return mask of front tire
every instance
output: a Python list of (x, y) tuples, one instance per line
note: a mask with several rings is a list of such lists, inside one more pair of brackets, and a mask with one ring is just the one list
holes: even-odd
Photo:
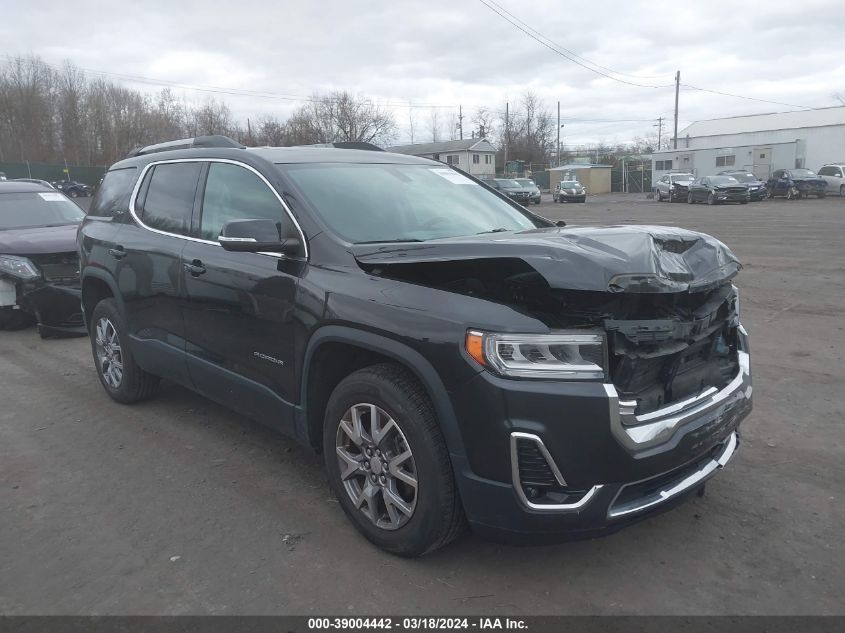
[(368, 540), (386, 551), (402, 556), (418, 556), (444, 546), (458, 536), (466, 524), (446, 445), (439, 428), (434, 408), (425, 390), (411, 373), (398, 365), (385, 363), (358, 370), (341, 381), (330, 396), (324, 420), (323, 437), (324, 456), (331, 486), (348, 518)]
[(839, 193), (840, 197), (845, 197), (845, 185), (841, 185), (843, 186), (840, 186)]
[(89, 327), (89, 332), (95, 364), (100, 381), (109, 396), (116, 401), (125, 404), (130, 404), (148, 399), (155, 394), (160, 378), (146, 372), (137, 365), (128, 346), (128, 335), (123, 317), (114, 299), (108, 298), (99, 302), (93, 310)]
[(716, 201), (715, 200), (715, 196), (712, 192), (708, 195), (707, 200), (707, 204), (710, 205), (714, 205)]

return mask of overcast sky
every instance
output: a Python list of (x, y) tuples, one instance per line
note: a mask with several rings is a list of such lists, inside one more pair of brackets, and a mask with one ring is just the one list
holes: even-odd
[[(70, 60), (83, 69), (150, 78), (157, 81), (299, 97), (342, 88), (387, 104), (438, 104), (442, 122), (462, 103), (468, 132), (472, 111), (479, 106), (502, 111), (506, 101), (515, 102), (527, 87), (541, 96), (552, 111), (560, 99), (565, 143), (622, 141), (653, 131), (652, 120), (663, 115), (670, 130), (675, 89), (629, 86), (577, 66), (524, 34), (478, 0), (290, 1), (225, 0), (63, 1), (3, 0), (0, 4), (0, 55), (37, 54), (51, 64)], [(845, 93), (845, 6), (841, 0), (786, 0), (711, 2), (562, 2), (558, 0), (496, 0), (500, 6), (562, 47), (608, 69), (619, 79), (646, 85), (673, 84), (675, 70), (681, 69), (681, 83), (811, 108), (838, 105), (833, 93)], [(759, 112), (783, 111), (791, 108), (682, 89), (680, 97), (680, 128), (695, 120)], [(283, 117), (299, 104), (295, 100), (219, 94), (239, 119), (273, 113)], [(430, 108), (414, 108), (416, 142), (430, 140)], [(392, 105), (400, 129), (397, 141), (409, 141), (409, 108)], [(176, 93), (190, 102), (200, 102), (212, 93), (177, 87)], [(121, 80), (142, 90), (156, 90), (154, 85)], [(638, 119), (643, 121), (610, 122), (594, 120)]]

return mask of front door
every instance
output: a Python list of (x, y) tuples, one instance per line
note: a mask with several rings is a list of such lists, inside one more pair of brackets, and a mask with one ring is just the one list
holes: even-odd
[(297, 401), (294, 356), (294, 315), (298, 281), (306, 265), (304, 259), (266, 254), (225, 251), (216, 241), (225, 222), (237, 219), (272, 219), (280, 225), (282, 237), (297, 236), (296, 229), (276, 193), (258, 173), (244, 165), (222, 162), (210, 162), (196, 230), (202, 241), (189, 241), (181, 254), (187, 299), (185, 313), (188, 365), (195, 388), (205, 395), (254, 418), (288, 432), (293, 428), (293, 403)]

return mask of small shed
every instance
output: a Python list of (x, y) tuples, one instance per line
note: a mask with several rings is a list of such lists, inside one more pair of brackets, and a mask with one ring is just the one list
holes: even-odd
[(611, 193), (611, 165), (599, 164), (586, 164), (575, 163), (547, 169), (550, 177), (549, 186), (552, 191), (560, 181), (570, 179), (578, 180), (587, 190), (589, 194), (606, 193)]

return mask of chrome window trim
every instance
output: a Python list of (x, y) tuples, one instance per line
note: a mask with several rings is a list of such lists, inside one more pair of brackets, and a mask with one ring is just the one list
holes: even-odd
[(713, 476), (716, 472), (724, 467), (734, 455), (738, 444), (738, 434), (734, 430), (725, 442), (724, 448), (718, 457), (712, 459), (695, 471), (679, 480), (674, 481), (655, 493), (627, 503), (618, 508), (614, 509), (614, 505), (618, 498), (627, 487), (641, 483), (655, 477), (627, 484), (619, 489), (608, 509), (608, 519), (614, 519), (638, 513), (650, 509), (684, 493)]
[(581, 499), (573, 503), (567, 504), (538, 504), (531, 501), (527, 498), (520, 482), (517, 443), (519, 439), (525, 439), (536, 443), (559, 484), (565, 486), (565, 481), (557, 465), (540, 437), (534, 434), (522, 432), (512, 432), (510, 436), (510, 445), (512, 480), (513, 487), (522, 503), (529, 508), (533, 510), (556, 512), (568, 512), (580, 510), (589, 503), (603, 486), (599, 484), (592, 486)]
[[(218, 246), (222, 248), (219, 242), (163, 231), (146, 225), (135, 213), (135, 205), (138, 194), (148, 171), (155, 166), (163, 164), (190, 163), (222, 163), (240, 166), (257, 175), (275, 196), (296, 228), (300, 235), (305, 253), (304, 260), (309, 260), (309, 249), (303, 230), (290, 209), (279, 194), (266, 178), (257, 170), (249, 165), (237, 160), (221, 158), (198, 158), (165, 159), (151, 162), (144, 166), (136, 182), (129, 200), (129, 213), (138, 225), (147, 230), (155, 233), (194, 242)], [(285, 257), (278, 253), (261, 252), (257, 254), (280, 258)], [(293, 259), (303, 259), (301, 258), (289, 258)]]

